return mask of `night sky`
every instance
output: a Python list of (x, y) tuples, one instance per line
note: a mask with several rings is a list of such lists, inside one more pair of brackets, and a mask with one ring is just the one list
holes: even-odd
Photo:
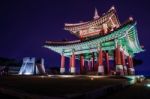
[(63, 30), (64, 23), (77, 23), (81, 21), (87, 21), (92, 20), (94, 13), (95, 6), (100, 14), (101, 15), (106, 12), (110, 7), (114, 5), (117, 9), (117, 13), (121, 22), (122, 23), (127, 20), (129, 16), (132, 16), (137, 22), (138, 35), (139, 39), (141, 45), (144, 45), (145, 52), (140, 53), (136, 55), (135, 59), (141, 59), (143, 62), (143, 64), (136, 67), (136, 74), (150, 74), (150, 65), (149, 67), (150, 59), (150, 37), (149, 33), (150, 29), (150, 1), (148, 0), (0, 0), (0, 57), (6, 57), (10, 58), (21, 59), (26, 56), (33, 57), (42, 57), (45, 59), (46, 67), (55, 66), (60, 66), (60, 56), (56, 53), (47, 49), (42, 47), (46, 40), (52, 40), (59, 41), (64, 39), (73, 40), (78, 39), (73, 35), (72, 35), (67, 31)]

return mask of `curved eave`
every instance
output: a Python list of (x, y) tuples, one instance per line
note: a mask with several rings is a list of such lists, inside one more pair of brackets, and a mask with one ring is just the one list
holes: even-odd
[(116, 39), (120, 38), (126, 35), (126, 31), (130, 29), (134, 24), (134, 22), (131, 22), (129, 23), (113, 32), (105, 36), (97, 38), (83, 42), (73, 44), (69, 45), (62, 45), (58, 46), (52, 45), (45, 45), (44, 47), (52, 50), (56, 52), (61, 54), (64, 50), (64, 49), (69, 51), (73, 49), (74, 50), (78, 50), (86, 48), (90, 48), (88, 49), (96, 47), (101, 43)]
[(65, 27), (71, 27), (84, 25), (90, 22), (88, 21), (86, 22), (74, 23), (65, 23)]
[(45, 45), (58, 46), (64, 45), (68, 45), (76, 43), (80, 43), (82, 41), (80, 40), (75, 40), (73, 41), (47, 41), (46, 40)]
[[(64, 30), (72, 31), (76, 30), (74, 31), (79, 30), (80, 30), (86, 28), (89, 28), (92, 24), (97, 23), (98, 24), (102, 24), (106, 22), (107, 22), (108, 18), (108, 16), (110, 16), (115, 15), (117, 18), (116, 12), (114, 9), (109, 11), (108, 12), (100, 17), (101, 18), (91, 20), (91, 21), (84, 22), (84, 24), (76, 25), (71, 24), (71, 26), (66, 26), (65, 25)], [(119, 19), (117, 19), (117, 20), (118, 20)], [(119, 24), (120, 24), (120, 23), (119, 22)], [(84, 28), (83, 28), (83, 27), (84, 27)]]
[(86, 42), (97, 39), (107, 36), (115, 32), (116, 32), (125, 27), (128, 25), (131, 25), (135, 23), (133, 21), (129, 21), (129, 19), (127, 22), (118, 28), (113, 31), (109, 32), (106, 34), (102, 36), (98, 35), (94, 36), (93, 37), (86, 40), (82, 40), (81, 42), (81, 40), (69, 41), (59, 41), (61, 42), (53, 41), (46, 41), (45, 45), (52, 46), (64, 46), (69, 45), (82, 43)]
[(136, 23), (135, 23), (128, 32), (127, 35), (127, 39), (129, 52), (136, 53), (140, 53), (138, 52), (144, 51), (141, 47), (139, 43), (137, 31), (136, 27)]

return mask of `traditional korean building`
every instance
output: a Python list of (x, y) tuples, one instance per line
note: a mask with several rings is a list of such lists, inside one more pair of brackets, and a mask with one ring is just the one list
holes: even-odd
[[(68, 31), (72, 34), (78, 37), (80, 39), (73, 41), (61, 41), (57, 42), (51, 41), (46, 41), (44, 47), (49, 49), (61, 55), (60, 73), (62, 74), (65, 73), (65, 59), (66, 57), (70, 58), (70, 73), (74, 74), (76, 71), (75, 60), (80, 60), (80, 71), (81, 75), (85, 70), (85, 66), (87, 68), (89, 72), (95, 71), (99, 74), (112, 74), (112, 73), (120, 75), (125, 75), (129, 74), (130, 75), (134, 74), (135, 71), (133, 62), (133, 58), (135, 54), (140, 52), (143, 51), (139, 43), (136, 26), (136, 22), (134, 21), (132, 17), (129, 17), (127, 21), (125, 23), (121, 24), (116, 13), (115, 7), (111, 7), (107, 12), (100, 16), (98, 14), (97, 9), (95, 9), (95, 13), (93, 19), (89, 21), (85, 22), (75, 23), (71, 24), (69, 23), (65, 23), (64, 29)], [(114, 65), (113, 70), (110, 66), (110, 61), (114, 61), (113, 63)], [(87, 62), (86, 66), (85, 62)]]

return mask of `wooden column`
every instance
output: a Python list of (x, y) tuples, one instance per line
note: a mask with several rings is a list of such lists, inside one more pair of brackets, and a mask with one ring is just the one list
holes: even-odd
[(65, 57), (62, 53), (61, 58), (61, 65), (60, 72), (62, 75), (65, 71), (65, 66), (64, 68), (65, 62)]
[(115, 50), (115, 57), (116, 71), (117, 75), (123, 75), (123, 68), (121, 60), (121, 56), (120, 47), (118, 44), (117, 47)]
[(82, 74), (84, 71), (84, 56), (82, 55), (80, 55), (80, 73)]
[(121, 62), (121, 57), (120, 50), (120, 46), (116, 46), (118, 47), (115, 49), (115, 61), (116, 65), (122, 65)]
[(106, 63), (107, 71), (108, 76), (110, 74), (110, 70), (109, 61), (109, 56), (107, 51), (105, 54)]
[(94, 68), (95, 64), (95, 60), (94, 51), (92, 54), (92, 70), (93, 72), (95, 70), (95, 66)]
[(88, 71), (91, 71), (91, 62), (92, 61), (88, 60)]
[(103, 53), (101, 48), (100, 47), (98, 58), (98, 74), (102, 74), (103, 76), (104, 72), (103, 59)]
[(124, 51), (121, 51), (121, 61), (123, 66), (123, 70), (125, 72), (123, 72), (125, 76), (126, 72), (126, 68), (125, 59)]
[(73, 75), (75, 72), (75, 55), (73, 51), (72, 54), (70, 58), (70, 71)]
[(64, 55), (61, 55), (61, 68), (64, 68), (65, 63), (65, 59)]
[(130, 55), (127, 57), (128, 63), (128, 74), (130, 75), (134, 75), (135, 70), (134, 69), (133, 64), (133, 60), (131, 56)]

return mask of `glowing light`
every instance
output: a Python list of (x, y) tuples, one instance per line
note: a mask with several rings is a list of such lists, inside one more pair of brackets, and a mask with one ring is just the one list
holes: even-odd
[(52, 77), (52, 75), (48, 75), (48, 77)]
[(133, 21), (133, 17), (129, 17), (129, 20), (132, 21)]
[(129, 83), (131, 84), (135, 84), (136, 82), (136, 78), (138, 77), (134, 76), (124, 76), (129, 79)]
[(124, 76), (129, 79), (129, 83), (131, 84), (135, 84), (137, 82), (141, 82), (146, 78), (142, 75), (139, 75), (135, 76)]
[(74, 75), (57, 75), (57, 77), (68, 78), (77, 77)]
[[(94, 75), (47, 75), (49, 76), (42, 76), (45, 77), (60, 78), (69, 78), (82, 77), (87, 77), (91, 79), (91, 78), (95, 79), (93, 78), (103, 78), (108, 76), (104, 76)], [(41, 75), (40, 77), (42, 77)]]
[(92, 78), (103, 78), (107, 76), (95, 76), (87, 75), (87, 77)]
[(113, 6), (112, 5), (111, 10), (114, 10), (116, 8)]
[(148, 84), (145, 85), (150, 88), (150, 83)]
[(93, 76), (92, 78), (91, 76), (91, 80), (94, 80)]
[(40, 76), (40, 78), (43, 78), (47, 76), (45, 76)]
[(33, 74), (29, 72), (25, 72), (24, 75), (31, 75)]

